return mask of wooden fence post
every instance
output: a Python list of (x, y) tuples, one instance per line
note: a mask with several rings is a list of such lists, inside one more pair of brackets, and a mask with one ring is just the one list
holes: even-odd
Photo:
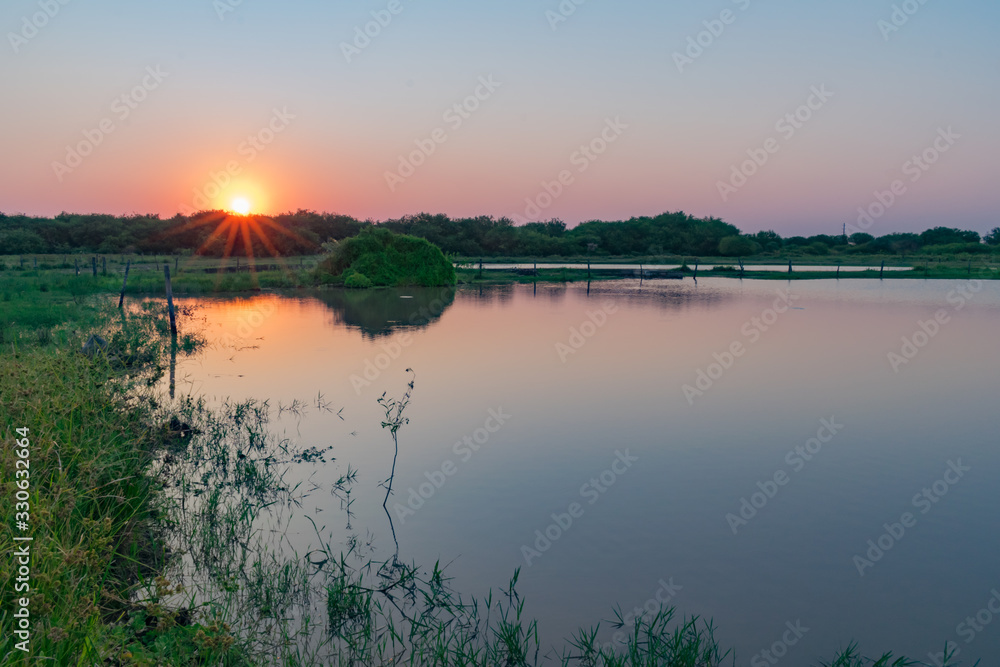
[(172, 289), (169, 265), (165, 263), (164, 265), (165, 285), (169, 316), (171, 333), (172, 337), (176, 337), (177, 333), (175, 318), (175, 313), (172, 295)]
[(125, 268), (123, 283), (121, 290), (119, 304), (118, 306), (120, 310), (123, 306), (128, 276), (130, 268), (130, 259)]

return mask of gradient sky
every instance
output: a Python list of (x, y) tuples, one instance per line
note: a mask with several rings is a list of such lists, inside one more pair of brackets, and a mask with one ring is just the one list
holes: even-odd
[[(527, 205), (566, 169), (573, 179), (537, 217), (566, 220), (613, 219), (677, 210), (724, 219), (747, 231), (771, 228), (783, 234), (837, 233), (899, 178), (907, 190), (869, 230), (876, 234), (946, 225), (985, 231), (1000, 224), (1000, 189), (995, 184), (999, 139), (1000, 5), (984, 0), (926, 0), (899, 30), (884, 36), (878, 21), (892, 21), (892, 1), (730, 0), (657, 2), (586, 0), (553, 29), (546, 11), (559, 12), (560, 0), (399, 0), (400, 11), (349, 63), (341, 48), (391, 0), (333, 3), (316, 0), (5, 0), (0, 9), (0, 74), (5, 101), (0, 108), (0, 212), (50, 215), (60, 212), (155, 213), (168, 216), (199, 204), (195, 193), (208, 190), (210, 208), (246, 195), (259, 211), (273, 213), (304, 208), (378, 219), (419, 212), (528, 217)], [(772, 136), (780, 149), (724, 202), (717, 185)], [(393, 191), (385, 175), (439, 127), (448, 139)], [(905, 162), (933, 145), (939, 129), (951, 127), (960, 137), (915, 183), (904, 171)], [(814, 85), (834, 93), (789, 139), (776, 129), (776, 121), (806, 102)], [(726, 9), (732, 22), (680, 72), (673, 57)], [(582, 173), (573, 156), (615, 117), (628, 126)], [(443, 114), (476, 91), (481, 76), (501, 83), (457, 129)], [(244, 142), (271, 124), (276, 108), (294, 116), (261, 151)], [(102, 140), (74, 169), (57, 174), (53, 163), (67, 164), (67, 149), (88, 141), (85, 132)], [(233, 161), (240, 169), (234, 181), (217, 193), (211, 179)], [(144, 81), (151, 86), (130, 109), (118, 100)], [(146, 72), (158, 67), (168, 75), (158, 84)]]

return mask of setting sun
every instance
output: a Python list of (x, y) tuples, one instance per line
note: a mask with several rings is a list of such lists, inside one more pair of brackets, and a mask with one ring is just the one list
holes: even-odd
[(244, 198), (236, 198), (231, 202), (230, 209), (233, 212), (242, 215), (246, 215), (250, 213), (252, 207), (250, 202)]

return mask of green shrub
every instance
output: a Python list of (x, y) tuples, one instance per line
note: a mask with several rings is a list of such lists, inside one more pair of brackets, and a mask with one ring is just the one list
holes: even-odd
[(368, 288), (373, 287), (373, 283), (368, 277), (361, 273), (356, 272), (352, 269), (348, 269), (344, 274), (344, 286), (350, 288)]
[(760, 251), (760, 246), (751, 239), (744, 236), (733, 235), (723, 238), (719, 243), (718, 250), (721, 255), (727, 257), (733, 257), (754, 255)]
[[(455, 284), (456, 277), (453, 265), (438, 247), (423, 239), (406, 235), (397, 235), (386, 229), (372, 226), (365, 229), (357, 235), (334, 246), (331, 254), (324, 259), (317, 268), (315, 275), (321, 279), (325, 273), (339, 278), (349, 287), (362, 287), (366, 279), (373, 286), (442, 286)], [(362, 275), (352, 280), (353, 284), (346, 284), (356, 274)]]

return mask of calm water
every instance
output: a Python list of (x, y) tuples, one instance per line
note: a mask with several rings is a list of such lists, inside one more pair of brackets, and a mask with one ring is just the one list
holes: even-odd
[[(489, 263), (483, 265), (485, 270), (540, 269), (587, 269), (586, 263), (505, 263)], [(776, 265), (772, 264), (746, 264), (747, 270), (773, 272), (786, 272), (788, 268), (787, 264)], [(815, 265), (795, 265), (794, 270), (799, 271), (837, 271), (838, 265)], [(840, 270), (845, 273), (871, 271), (878, 271), (882, 267), (875, 265), (873, 266), (841, 266)], [(594, 264), (592, 268), (603, 269), (639, 269), (639, 264)], [(642, 267), (647, 270), (672, 270), (681, 268), (681, 264), (646, 264)], [(717, 267), (726, 266), (731, 267), (738, 266), (738, 261), (734, 261), (726, 265), (703, 264), (698, 267), (702, 271), (710, 271)], [(911, 271), (912, 267), (885, 267), (884, 271)], [(473, 263), (465, 265), (474, 268), (479, 264)]]
[[(997, 483), (1000, 473), (995, 414), (999, 384), (1000, 285), (944, 281), (824, 281), (788, 283), (706, 279), (699, 281), (628, 281), (574, 286), (508, 286), (482, 290), (307, 294), (196, 302), (212, 347), (177, 367), (178, 391), (216, 398), (269, 398), (274, 407), (328, 400), (333, 409), (282, 414), (274, 429), (303, 446), (334, 446), (335, 462), (293, 470), (315, 490), (280, 526), (296, 549), (306, 550), (316, 537), (307, 515), (332, 536), (369, 535), (382, 553), (393, 546), (378, 484), (389, 475), (393, 449), (376, 400), (384, 392), (401, 397), (412, 367), (417, 377), (408, 424), (402, 428), (393, 502), (401, 558), (430, 566), (440, 558), (463, 593), (478, 595), (506, 583), (515, 568), (522, 568), (520, 589), (548, 642), (637, 606), (667, 595), (681, 613), (714, 617), (722, 645), (733, 647), (742, 666), (786, 635), (787, 623), (806, 629), (781, 664), (807, 664), (856, 639), (866, 652), (902, 651), (922, 660), (951, 640), (965, 661), (1000, 659), (1000, 615), (986, 609), (1000, 585)], [(349, 465), (359, 470), (350, 532), (340, 503), (326, 488)], [(904, 352), (902, 339), (921, 331), (920, 321), (934, 333)]]

